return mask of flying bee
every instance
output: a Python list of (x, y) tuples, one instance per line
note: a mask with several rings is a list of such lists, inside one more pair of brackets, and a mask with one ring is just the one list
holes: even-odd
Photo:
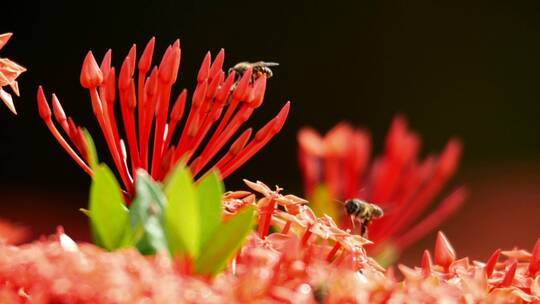
[(377, 205), (369, 203), (359, 199), (349, 199), (344, 203), (347, 214), (351, 217), (351, 221), (354, 223), (355, 219), (359, 221), (361, 226), (361, 237), (367, 237), (368, 227), (373, 219), (381, 218), (384, 214), (382, 208)]
[(238, 74), (239, 78), (249, 69), (251, 68), (253, 73), (252, 76), (252, 81), (254, 81), (260, 77), (264, 75), (268, 78), (270, 78), (274, 75), (270, 67), (274, 67), (280, 64), (275, 62), (269, 62), (259, 61), (254, 63), (248, 62), (242, 62), (238, 63), (229, 69), (229, 75), (233, 70)]

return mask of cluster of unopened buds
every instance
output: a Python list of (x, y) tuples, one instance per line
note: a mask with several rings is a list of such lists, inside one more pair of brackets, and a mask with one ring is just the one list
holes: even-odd
[[(246, 129), (234, 140), (229, 149), (218, 161), (212, 162), (257, 108), (262, 105), (266, 88), (266, 75), (253, 76), (253, 69), (248, 69), (241, 75), (237, 75), (234, 70), (227, 74), (222, 69), (224, 61), (224, 50), (220, 51), (213, 61), (209, 52), (205, 55), (197, 76), (197, 84), (191, 98), (190, 111), (185, 111), (188, 92), (185, 88), (179, 93), (170, 110), (172, 89), (179, 71), (181, 50), (179, 39), (168, 47), (158, 66), (152, 67), (155, 38), (148, 42), (137, 64), (135, 44), (124, 60), (117, 78), (115, 68), (111, 66), (112, 50), (106, 53), (100, 65), (95, 61), (92, 51), (87, 54), (82, 67), (80, 79), (81, 85), (89, 91), (93, 111), (106, 141), (116, 168), (127, 192), (133, 194), (135, 172), (140, 169), (148, 171), (154, 179), (160, 181), (181, 161), (188, 164), (194, 176), (200, 176), (212, 169), (219, 170), (222, 178), (229, 176), (263, 147), (281, 130), (289, 111), (288, 101), (274, 118), (252, 136), (252, 128)], [(37, 96), (40, 115), (57, 141), (85, 172), (92, 176), (87, 142), (82, 128), (76, 125), (73, 119), (66, 115), (56, 95), (52, 95), (52, 113), (43, 89), (39, 87)], [(120, 101), (121, 122), (116, 121), (117, 90)], [(55, 120), (72, 144), (68, 143), (56, 126)], [(185, 112), (187, 116), (183, 128), (179, 128)], [(125, 139), (120, 136), (119, 129), (123, 125)], [(153, 141), (150, 133), (154, 128)]]

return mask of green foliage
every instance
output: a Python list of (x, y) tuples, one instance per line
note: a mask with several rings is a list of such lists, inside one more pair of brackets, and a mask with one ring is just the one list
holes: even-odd
[(239, 249), (252, 229), (253, 224), (254, 208), (251, 205), (237, 214), (232, 218), (226, 222), (221, 223), (217, 229), (212, 234), (208, 240), (208, 246), (203, 250), (201, 255), (196, 262), (196, 271), (199, 273), (215, 275), (225, 267), (227, 263)]
[(136, 192), (135, 197), (129, 209), (129, 215), (131, 226), (134, 232), (135, 240), (138, 240), (136, 246), (141, 253), (146, 254), (154, 254), (161, 251), (167, 250), (168, 246), (162, 224), (163, 220), (163, 211), (166, 205), (166, 199), (162, 192), (160, 187), (157, 183), (153, 182), (150, 176), (143, 170), (137, 171), (136, 188)]
[(380, 265), (384, 267), (388, 267), (393, 264), (397, 261), (401, 254), (400, 249), (390, 240), (388, 240), (383, 243), (378, 245), (375, 253), (374, 251), (374, 258)]
[(318, 185), (309, 199), (310, 206), (317, 216), (322, 216), (325, 214), (333, 218), (338, 223), (340, 219), (339, 206), (332, 198), (328, 189), (325, 185)]
[(185, 250), (191, 257), (197, 257), (200, 248), (199, 244), (200, 240), (200, 216), (196, 190), (190, 173), (188, 169), (182, 166), (178, 166), (172, 173), (165, 188), (165, 192), (168, 202), (164, 213), (166, 231), (170, 252), (174, 255)]
[[(89, 216), (94, 239), (97, 244), (109, 250), (125, 247), (136, 247), (142, 254), (154, 254), (158, 252), (168, 251), (174, 256), (189, 256), (198, 272), (202, 274), (214, 275), (223, 269), (238, 250), (252, 229), (255, 209), (249, 206), (225, 222), (222, 219), (223, 210), (222, 203), (224, 187), (218, 174), (214, 172), (204, 177), (198, 184), (194, 182), (190, 172), (185, 166), (179, 165), (166, 179), (165, 187), (154, 180), (143, 170), (137, 171), (134, 197), (128, 210), (118, 182), (109, 168), (104, 165), (93, 165), (94, 174), (92, 182), (89, 210), (82, 211)], [(91, 152), (90, 158), (96, 161), (95, 152)]]
[(215, 171), (205, 177), (199, 184), (197, 188), (197, 192), (199, 203), (198, 205), (201, 216), (200, 221), (200, 246), (203, 247), (207, 242), (210, 236), (216, 229), (220, 223), (223, 211), (222, 198), (224, 191), (224, 187), (219, 176)]
[(87, 150), (89, 159), (89, 164), (91, 168), (95, 168), (99, 165), (99, 160), (97, 156), (97, 153), (93, 139), (87, 129), (83, 129), (83, 134), (85, 138), (87, 146)]
[(128, 210), (125, 206), (120, 186), (110, 169), (105, 165), (98, 165), (94, 170), (93, 180), (90, 191), (89, 214), (91, 221), (91, 227), (97, 243), (106, 249), (113, 250), (121, 247), (124, 237), (129, 230)]

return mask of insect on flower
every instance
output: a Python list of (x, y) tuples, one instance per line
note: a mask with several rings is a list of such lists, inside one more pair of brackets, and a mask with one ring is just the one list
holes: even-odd
[(377, 205), (369, 203), (359, 199), (351, 199), (344, 202), (346, 212), (351, 218), (351, 222), (354, 224), (355, 221), (359, 221), (361, 226), (360, 227), (360, 235), (363, 237), (367, 237), (368, 232), (368, 228), (371, 223), (373, 219), (381, 218), (384, 214), (383, 209)]
[(238, 63), (229, 69), (229, 74), (234, 71), (241, 77), (247, 70), (251, 69), (253, 72), (252, 76), (254, 80), (264, 75), (266, 78), (270, 78), (274, 75), (270, 67), (279, 66), (279, 63), (273, 62), (269, 62), (259, 61), (254, 63), (248, 62), (242, 62)]
[[(90, 51), (87, 55), (82, 66), (80, 84), (90, 92), (92, 109), (104, 136), (117, 170), (128, 194), (133, 194), (135, 172), (140, 168), (149, 172), (154, 180), (162, 181), (181, 159), (188, 165), (194, 176), (200, 177), (210, 170), (217, 169), (223, 178), (227, 177), (253, 156), (281, 130), (289, 111), (289, 101), (285, 104), (279, 113), (252, 137), (253, 131), (250, 127), (237, 136), (239, 129), (263, 102), (266, 86), (266, 77), (253, 78), (254, 67), (249, 67), (237, 78), (237, 72), (233, 70), (227, 76), (222, 69), (224, 58), (224, 49), (212, 60), (209, 51), (204, 58), (197, 76), (197, 83), (191, 97), (191, 102), (183, 128), (178, 125), (183, 118), (189, 91), (183, 89), (175, 100), (170, 100), (180, 66), (180, 43), (178, 39), (168, 47), (158, 66), (152, 66), (155, 39), (151, 38), (137, 63), (135, 44), (130, 50), (118, 72), (111, 64), (112, 51), (108, 50), (99, 66)], [(66, 115), (57, 97), (53, 94), (52, 99), (53, 111), (52, 115), (43, 89), (38, 87), (38, 103), (40, 115), (55, 138), (84, 171), (92, 175), (85, 136), (82, 128), (76, 125), (73, 119)], [(121, 119), (117, 121), (117, 92), (119, 97)], [(227, 152), (223, 153), (224, 147), (237, 135)], [(70, 145), (55, 125), (59, 125), (71, 143)], [(120, 132), (121, 128), (125, 130), (125, 138)], [(224, 155), (216, 161), (218, 153)]]
[[(322, 137), (314, 129), (303, 128), (298, 134), (299, 150), (299, 161), (303, 176), (305, 192), (310, 201), (317, 201), (317, 197), (328, 197), (321, 199), (321, 209), (325, 208), (324, 213), (334, 212), (336, 220), (342, 228), (351, 228), (351, 222), (347, 220), (347, 215), (357, 214), (356, 203), (350, 202), (350, 209), (337, 207), (333, 200), (343, 200), (347, 198), (358, 198), (381, 207), (385, 212), (385, 216), (376, 221), (369, 220), (369, 237), (375, 244), (374, 251), (380, 250), (379, 245), (388, 240), (399, 250), (407, 247), (433, 229), (456, 210), (464, 201), (466, 193), (463, 187), (453, 190), (431, 213), (423, 216), (430, 203), (436, 198), (457, 168), (463, 144), (457, 139), (450, 139), (440, 156), (431, 154), (424, 159), (419, 158), (420, 144), (419, 135), (410, 130), (405, 119), (399, 115), (394, 119), (387, 136), (384, 154), (370, 160), (372, 143), (369, 134), (364, 130), (356, 129), (345, 123), (339, 124)], [(327, 193), (320, 196), (319, 192)]]

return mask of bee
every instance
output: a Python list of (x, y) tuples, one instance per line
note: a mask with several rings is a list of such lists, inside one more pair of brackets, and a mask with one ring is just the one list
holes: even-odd
[(366, 202), (362, 200), (358, 199), (350, 199), (344, 202), (345, 206), (346, 212), (351, 218), (353, 225), (355, 220), (359, 221), (361, 226), (360, 228), (362, 237), (367, 237), (368, 227), (373, 219), (381, 218), (384, 214), (383, 210), (380, 206)]
[(254, 81), (260, 77), (264, 75), (268, 78), (270, 78), (274, 75), (270, 67), (274, 67), (280, 64), (275, 62), (269, 62), (259, 61), (257, 62), (242, 62), (238, 63), (229, 69), (229, 74), (234, 70), (240, 78), (247, 70), (251, 68), (253, 72), (252, 77), (252, 81)]

